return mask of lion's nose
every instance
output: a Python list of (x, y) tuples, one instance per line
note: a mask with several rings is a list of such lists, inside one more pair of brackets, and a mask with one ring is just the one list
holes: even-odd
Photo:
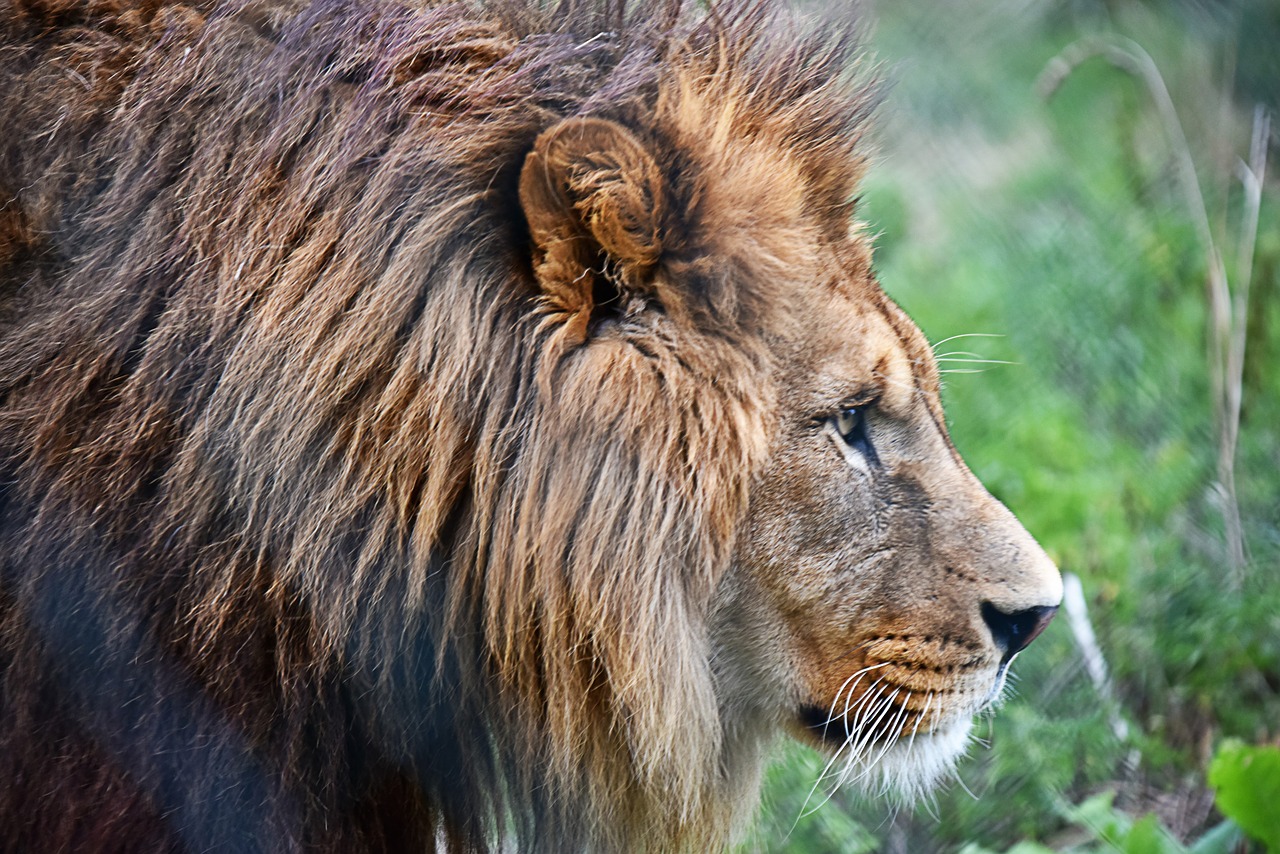
[(981, 615), (991, 631), (994, 642), (1003, 652), (1006, 661), (1028, 646), (1047, 626), (1057, 610), (1057, 606), (1039, 606), (1010, 613), (1004, 612), (987, 600), (981, 603)]

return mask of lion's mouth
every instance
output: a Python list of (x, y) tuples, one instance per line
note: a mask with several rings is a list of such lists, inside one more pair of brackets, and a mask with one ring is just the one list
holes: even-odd
[(849, 730), (846, 719), (841, 715), (832, 716), (825, 710), (813, 705), (803, 705), (798, 712), (799, 722), (809, 736), (830, 747), (837, 748), (846, 742), (852, 734)]
[(800, 707), (797, 713), (797, 719), (804, 736), (821, 747), (836, 750), (855, 742), (864, 746), (869, 746), (897, 739), (905, 732), (909, 734), (918, 730), (922, 736), (930, 729), (924, 725), (920, 711), (895, 705), (887, 705), (874, 715), (861, 715), (834, 713), (815, 705), (805, 704)]
[(823, 706), (813, 703), (801, 703), (795, 714), (797, 736), (820, 748), (839, 750), (852, 744), (864, 747), (927, 735), (960, 720), (967, 720), (1000, 702), (1009, 662), (1002, 662), (982, 677), (975, 673), (966, 683), (934, 687), (898, 687), (892, 690), (881, 690), (844, 702)]

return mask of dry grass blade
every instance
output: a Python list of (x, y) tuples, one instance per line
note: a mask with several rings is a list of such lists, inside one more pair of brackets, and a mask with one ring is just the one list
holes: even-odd
[(1256, 110), (1249, 165), (1242, 167), (1246, 209), (1240, 237), (1239, 267), (1234, 298), (1222, 256), (1214, 239), (1206, 204), (1188, 142), (1168, 89), (1152, 57), (1137, 43), (1127, 38), (1093, 36), (1071, 43), (1048, 63), (1036, 83), (1036, 89), (1045, 99), (1052, 97), (1068, 76), (1089, 58), (1100, 57), (1142, 81), (1151, 96), (1170, 139), (1186, 204), (1204, 251), (1207, 265), (1206, 293), (1210, 316), (1209, 355), (1213, 411), (1218, 441), (1217, 481), (1214, 485), (1223, 516), (1226, 553), (1233, 590), (1241, 590), (1247, 559), (1235, 482), (1235, 456), (1239, 427), (1249, 285), (1270, 122), (1262, 109)]

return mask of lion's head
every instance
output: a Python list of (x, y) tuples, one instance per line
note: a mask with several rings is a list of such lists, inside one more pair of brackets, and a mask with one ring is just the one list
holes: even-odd
[[(584, 599), (632, 656), (610, 672), (640, 674), (627, 725), (688, 773), (704, 774), (718, 765), (687, 762), (699, 749), (722, 768), (747, 749), (736, 742), (781, 727), (843, 761), (840, 779), (869, 779), (910, 792), (930, 786), (965, 747), (972, 718), (998, 697), (1009, 661), (1048, 624), (1062, 593), (1056, 568), (1010, 513), (981, 487), (951, 444), (940, 405), (938, 368), (924, 336), (876, 285), (865, 240), (845, 205), (822, 205), (806, 175), (808, 150), (752, 134), (711, 151), (689, 143), (678, 156), (614, 122), (571, 117), (540, 136), (521, 173), (521, 198), (531, 226), (546, 325), (559, 335), (550, 398), (582, 399), (597, 440), (577, 448), (581, 467), (545, 494), (579, 494), (578, 508), (627, 496), (615, 509), (636, 522), (597, 530), (578, 521), (555, 542), (599, 542), (579, 571), (607, 573)], [(690, 107), (654, 116), (663, 139), (708, 139), (740, 109), (730, 85)], [(614, 491), (607, 454), (651, 459), (661, 477), (645, 508), (634, 486)], [(676, 588), (637, 611), (637, 593), (619, 573), (656, 563), (644, 590)], [(655, 668), (682, 634), (689, 662), (677, 671)], [(609, 559), (610, 547), (638, 556), (618, 564)], [(682, 162), (676, 181), (656, 164)], [(688, 696), (710, 687), (712, 698)]]
[[(971, 719), (998, 695), (1010, 660), (1045, 626), (1061, 595), (1056, 569), (1017, 522), (970, 474), (946, 435), (933, 356), (923, 335), (878, 287), (852, 201), (864, 160), (855, 148), (872, 96), (847, 76), (857, 57), (847, 22), (811, 27), (760, 4), (630, 14), (457, 5), (230, 3), (195, 9), (124, 0), (80, 9), (40, 0), (2, 23), (0, 120), (14, 131), (0, 150), (0, 211), (0, 506), (9, 715), (24, 779), (74, 764), (57, 796), (0, 795), (0, 821), (17, 847), (53, 838), (40, 828), (93, 826), (96, 839), (217, 841), (367, 849), (414, 844), (485, 850), (503, 838), (526, 850), (664, 850), (721, 845), (751, 808), (761, 765), (779, 732), (825, 749), (851, 779), (874, 774), (906, 790), (928, 786), (964, 748)], [(176, 745), (203, 774), (176, 773), (168, 759)]]

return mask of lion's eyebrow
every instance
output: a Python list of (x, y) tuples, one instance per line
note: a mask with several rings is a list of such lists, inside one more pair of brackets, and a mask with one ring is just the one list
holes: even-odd
[(910, 405), (911, 400), (922, 397), (927, 398), (930, 392), (936, 392), (936, 370), (932, 363), (930, 351), (919, 346), (924, 336), (919, 342), (904, 334), (887, 314), (882, 314), (883, 324), (876, 323), (868, 333), (869, 343), (879, 355), (872, 364), (863, 385), (868, 388), (878, 388), (880, 392), (878, 399), (886, 409), (904, 408)]
[(873, 405), (879, 401), (885, 391), (881, 384), (874, 382), (860, 384), (856, 391), (846, 394), (836, 405), (840, 408), (855, 408)]

